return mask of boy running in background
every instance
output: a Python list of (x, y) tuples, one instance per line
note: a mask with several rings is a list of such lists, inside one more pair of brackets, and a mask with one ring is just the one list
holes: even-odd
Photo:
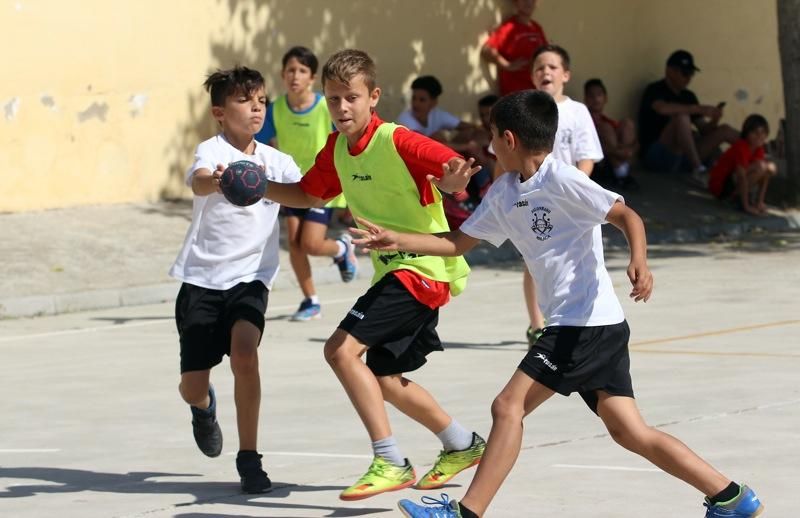
[(572, 165), (565, 164), (551, 155), (558, 124), (558, 107), (545, 91), (524, 91), (502, 98), (492, 111), (493, 142), (496, 156), (507, 172), (493, 184), (479, 208), (458, 230), (433, 235), (400, 233), (363, 220), (359, 222), (366, 230), (352, 229), (360, 238), (353, 243), (387, 253), (412, 253), (459, 257), (484, 239), (498, 247), (508, 238), (521, 251), (541, 290), (540, 297), (551, 322), (492, 404), (493, 423), (484, 457), (464, 498), (459, 503), (446, 497), (434, 506), (423, 507), (404, 499), (398, 504), (405, 516), (413, 518), (482, 517), (513, 466), (521, 449), (524, 418), (557, 392), (566, 396), (577, 391), (590, 409), (600, 417), (612, 438), (621, 446), (644, 457), (664, 471), (695, 487), (706, 496), (707, 517), (754, 517), (763, 509), (753, 491), (726, 478), (674, 437), (645, 424), (633, 397), (628, 347), (629, 329), (605, 266), (600, 226), (607, 221), (622, 231), (629, 243), (631, 256), (627, 274), (633, 286), (630, 296), (636, 302), (650, 299), (654, 281), (647, 265), (645, 228), (641, 219), (616, 193), (605, 190)]
[[(279, 97), (268, 108), (264, 127), (256, 136), (256, 140), (275, 146), (293, 157), (303, 173), (310, 169), (318, 152), (324, 145), (333, 128), (329, 113), (321, 95), (312, 90), (318, 66), (318, 59), (308, 48), (297, 46), (290, 49), (282, 58), (282, 77), (287, 93)], [(314, 284), (308, 256), (331, 256), (339, 268), (342, 281), (350, 282), (357, 274), (357, 260), (348, 235), (344, 234), (337, 240), (325, 238), (334, 208), (345, 208), (344, 196), (338, 196), (324, 206), (301, 209), (286, 207), (282, 209), (286, 223), (290, 262), (304, 297), (298, 309), (291, 317), (291, 321), (304, 321), (321, 318), (321, 306)]]
[[(461, 471), (480, 462), (485, 443), (482, 438), (450, 417), (427, 391), (403, 375), (424, 365), (428, 353), (443, 349), (436, 330), (439, 308), (463, 290), (469, 269), (464, 259), (431, 257), (417, 254), (372, 252), (371, 257), (375, 272), (372, 286), (352, 307), (323, 347), (325, 357), (344, 388), (371, 438), (374, 458), (366, 474), (340, 494), (342, 500), (356, 500), (414, 485), (421, 490), (440, 487)], [(384, 123), (374, 111), (380, 97), (374, 62), (365, 52), (345, 49), (333, 55), (322, 69), (323, 90), (337, 132), (330, 135), (315, 163), (298, 184), (270, 183), (265, 197), (293, 207), (318, 206), (343, 192), (353, 215), (369, 218), (392, 229), (422, 232), (447, 232), (440, 191), (462, 191), (477, 168), (440, 143), (391, 123)], [(412, 464), (405, 458), (391, 430), (384, 400), (437, 435), (444, 446), (433, 467), (418, 482)]]
[(269, 291), (279, 269), (278, 205), (267, 201), (244, 207), (234, 206), (220, 192), (220, 174), (231, 161), (248, 160), (263, 167), (269, 180), (277, 182), (297, 182), (301, 174), (291, 157), (255, 140), (254, 136), (262, 127), (266, 110), (266, 97), (263, 78), (259, 72), (243, 66), (210, 74), (204, 85), (211, 97), (212, 114), (221, 127), (220, 134), (197, 145), (194, 163), (187, 172), (186, 183), (194, 192), (192, 220), (182, 248), (170, 272), (171, 276), (183, 282), (176, 300), (175, 313), (180, 342), (180, 394), (191, 410), (194, 438), (201, 451), (210, 458), (220, 455), (222, 448), (222, 433), (216, 417), (216, 395), (210, 383), (210, 371), (228, 354), (234, 378), (234, 395), (239, 436), (239, 451), (236, 459), (242, 490), (248, 493), (261, 493), (270, 489), (272, 483), (262, 468), (261, 455), (256, 451), (261, 388), (259, 371), (258, 348), (263, 332)]

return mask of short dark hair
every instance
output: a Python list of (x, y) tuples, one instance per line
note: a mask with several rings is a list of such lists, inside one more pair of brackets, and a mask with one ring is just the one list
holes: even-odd
[(317, 74), (318, 64), (318, 60), (315, 54), (308, 48), (301, 46), (294, 46), (285, 53), (282, 59), (282, 68), (285, 69), (288, 62), (291, 58), (294, 58), (303, 65), (307, 67), (311, 70), (312, 75)]
[(601, 79), (597, 78), (591, 78), (584, 83), (584, 94), (586, 94), (590, 88), (596, 87), (602, 90), (603, 94), (607, 95), (607, 90), (604, 84)]
[(499, 101), (499, 96), (493, 94), (489, 94), (482, 97), (478, 100), (478, 107), (491, 107)]
[(326, 80), (330, 80), (339, 82), (349, 87), (352, 80), (358, 75), (362, 75), (365, 83), (371, 93), (377, 87), (377, 75), (375, 62), (372, 59), (366, 52), (355, 49), (344, 49), (333, 54), (324, 65), (322, 69), (322, 79), (323, 89)]
[(435, 99), (441, 95), (443, 91), (442, 85), (437, 78), (431, 75), (417, 77), (411, 84), (411, 90), (423, 90), (430, 94), (431, 97)]
[(259, 71), (243, 66), (237, 65), (233, 68), (225, 70), (219, 70), (209, 75), (203, 85), (205, 89), (209, 92), (212, 106), (224, 106), (226, 98), (239, 93), (243, 93), (249, 95), (257, 89), (264, 87), (264, 78)]
[(759, 114), (751, 114), (744, 120), (742, 128), (740, 137), (746, 139), (747, 135), (760, 128), (764, 128), (768, 134), (769, 132), (769, 125), (767, 119), (763, 116)]
[(527, 150), (537, 152), (544, 151), (548, 152), (552, 151), (558, 124), (558, 108), (552, 97), (547, 92), (532, 90), (525, 90), (510, 94), (500, 99), (493, 107), (490, 116), (490, 123), (495, 127), (498, 135), (507, 130), (516, 136)]
[(557, 45), (550, 44), (538, 48), (534, 53), (532, 58), (532, 62), (536, 60), (540, 55), (547, 52), (551, 52), (556, 54), (560, 56), (564, 70), (569, 71), (571, 64), (569, 53), (562, 47)]

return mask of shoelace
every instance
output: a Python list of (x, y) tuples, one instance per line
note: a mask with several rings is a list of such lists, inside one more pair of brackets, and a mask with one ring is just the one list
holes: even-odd
[(421, 501), (424, 504), (433, 507), (438, 507), (439, 509), (446, 510), (450, 509), (450, 499), (448, 495), (444, 493), (440, 493), (441, 500), (434, 497), (426, 496), (422, 496)]

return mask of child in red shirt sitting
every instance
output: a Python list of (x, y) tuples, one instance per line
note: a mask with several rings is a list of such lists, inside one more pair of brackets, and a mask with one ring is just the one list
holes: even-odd
[[(709, 191), (719, 199), (729, 199), (737, 195), (743, 211), (755, 215), (763, 215), (766, 211), (764, 199), (770, 178), (776, 174), (776, 167), (773, 162), (766, 160), (764, 146), (769, 133), (769, 126), (767, 121), (762, 115), (752, 114), (744, 121), (740, 138), (721, 156), (711, 170), (709, 181)], [(751, 204), (751, 193), (755, 195), (756, 202)]]

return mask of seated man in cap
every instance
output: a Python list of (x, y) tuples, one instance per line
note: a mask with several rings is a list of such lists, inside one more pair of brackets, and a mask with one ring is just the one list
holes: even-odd
[(695, 94), (687, 88), (694, 74), (699, 71), (690, 52), (683, 50), (677, 50), (668, 57), (664, 78), (647, 86), (642, 97), (638, 121), (641, 158), (648, 169), (669, 172), (680, 170), (692, 172), (695, 179), (705, 184), (708, 180), (704, 162), (712, 157), (722, 142), (734, 142), (738, 135), (735, 129), (726, 124), (720, 124), (724, 102), (715, 106), (701, 104)]

